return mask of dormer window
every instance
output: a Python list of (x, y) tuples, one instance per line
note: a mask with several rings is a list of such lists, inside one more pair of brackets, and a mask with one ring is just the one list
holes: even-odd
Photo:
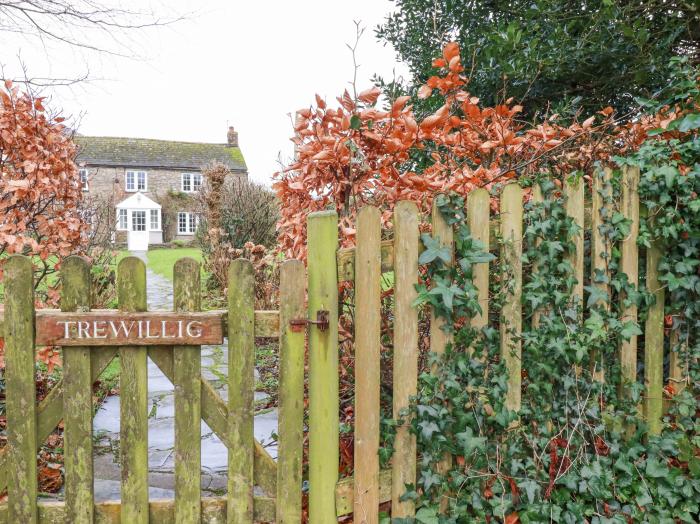
[(126, 177), (125, 190), (128, 192), (147, 191), (147, 172), (143, 171), (126, 171)]
[(202, 181), (202, 175), (198, 173), (182, 173), (181, 178), (181, 188), (182, 192), (190, 193), (199, 191), (201, 189)]

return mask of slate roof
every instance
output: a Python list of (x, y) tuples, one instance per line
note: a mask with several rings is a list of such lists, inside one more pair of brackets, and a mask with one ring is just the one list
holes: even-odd
[(239, 147), (233, 147), (223, 144), (185, 142), (138, 138), (79, 136), (73, 137), (78, 147), (77, 163), (81, 165), (100, 166), (118, 166), (129, 167), (200, 170), (204, 166), (214, 160), (224, 163), (233, 171), (247, 171), (245, 161)]

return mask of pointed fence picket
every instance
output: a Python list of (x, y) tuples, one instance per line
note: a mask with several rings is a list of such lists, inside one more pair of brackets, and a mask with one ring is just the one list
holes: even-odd
[[(413, 517), (413, 501), (401, 499), (407, 485), (416, 483), (417, 451), (406, 410), (416, 392), (419, 360), (419, 316), (414, 304), (419, 273), (419, 211), (413, 202), (398, 202), (393, 212), (393, 239), (382, 241), (379, 210), (368, 205), (359, 211), (356, 248), (338, 249), (338, 216), (333, 212), (312, 213), (308, 219), (308, 291), (302, 262), (289, 260), (281, 265), (280, 311), (255, 311), (253, 267), (248, 260), (234, 260), (229, 270), (228, 310), (206, 313), (218, 321), (229, 342), (228, 401), (224, 401), (201, 374), (199, 347), (192, 339), (177, 345), (97, 346), (65, 346), (63, 378), (37, 405), (34, 387), (35, 317), (59, 313), (34, 310), (31, 259), (21, 256), (10, 256), (4, 263), (5, 307), (0, 316), (0, 333), (5, 339), (7, 415), (7, 447), (0, 449), (0, 490), (8, 489), (8, 503), (0, 505), (0, 522), (272, 522), (299, 524), (302, 520), (302, 490), (305, 423), (308, 430), (308, 522), (325, 524), (353, 511), (355, 523), (377, 524), (379, 505), (389, 501), (393, 517)], [(507, 405), (517, 411), (521, 405), (522, 311), (523, 189), (511, 182), (500, 193), (498, 214), (491, 215), (492, 195), (480, 188), (467, 197), (466, 218), (472, 237), (493, 253), (497, 236), (500, 242), (499, 262), (475, 264), (473, 276), (482, 312), (467, 321), (477, 329), (489, 325), (489, 269), (501, 265), (509, 287), (497, 321), (501, 329), (501, 353), (509, 374)], [(584, 293), (584, 224), (589, 230), (591, 245), (590, 283), (609, 296), (609, 257), (613, 247), (621, 251), (620, 265), (632, 284), (639, 284), (639, 171), (623, 169), (619, 211), (632, 222), (629, 235), (614, 247), (602, 227), (612, 204), (611, 171), (595, 176), (589, 196), (580, 176), (562, 181), (566, 212), (580, 228), (569, 256), (576, 281), (573, 295), (587, 309)], [(117, 353), (121, 361), (121, 412), (122, 502), (93, 503), (92, 487), (92, 384)], [(678, 389), (685, 384), (687, 369), (679, 357), (680, 333), (673, 327), (666, 345), (664, 326), (664, 291), (656, 271), (662, 247), (655, 245), (646, 250), (646, 286), (657, 298), (644, 323), (644, 381), (647, 387), (642, 406), (651, 433), (660, 433), (663, 412), (664, 350), (670, 346), (668, 382)], [(175, 384), (175, 500), (148, 501), (146, 356)], [(338, 480), (339, 450), (338, 331), (338, 284), (355, 281), (355, 477)], [(254, 345), (255, 337), (280, 337), (279, 437), (276, 462), (253, 437)], [(393, 375), (391, 408), (398, 423), (390, 469), (379, 470), (381, 347), (380, 318), (381, 274), (393, 272)], [(66, 502), (37, 502), (36, 452), (60, 420), (64, 420)], [(200, 497), (200, 419), (204, 421), (229, 449), (227, 496), (218, 498)], [(82, 259), (73, 256), (62, 263), (62, 311), (101, 316), (105, 311), (89, 311), (89, 265)], [(129, 256), (119, 264), (117, 286), (121, 313), (146, 312), (146, 275), (143, 261)], [(199, 265), (189, 258), (177, 262), (174, 272), (174, 310), (181, 316), (201, 310)], [(621, 344), (619, 356), (624, 388), (637, 380), (637, 336)], [(429, 340), (431, 351), (444, 352), (452, 337), (440, 328), (443, 320), (432, 316)], [(432, 234), (453, 249), (453, 232), (435, 206), (432, 215)], [(305, 358), (308, 335), (308, 419), (304, 419)], [(637, 310), (623, 302), (624, 319), (637, 320)], [(612, 362), (600, 362), (596, 376), (602, 381)], [(590, 217), (584, 215), (586, 201), (593, 203)]]

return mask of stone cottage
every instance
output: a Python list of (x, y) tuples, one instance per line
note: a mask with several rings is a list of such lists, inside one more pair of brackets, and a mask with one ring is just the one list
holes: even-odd
[(228, 167), (235, 179), (247, 179), (247, 168), (238, 143), (238, 133), (230, 126), (225, 143), (198, 143), (136, 138), (102, 137), (77, 135), (74, 139), (78, 147), (77, 162), (87, 202), (109, 207), (114, 219), (112, 237), (117, 244), (127, 244), (129, 250), (138, 251), (147, 250), (149, 245), (160, 244), (174, 240), (193, 241), (199, 222), (194, 197), (203, 185), (202, 168), (214, 161), (221, 162)]

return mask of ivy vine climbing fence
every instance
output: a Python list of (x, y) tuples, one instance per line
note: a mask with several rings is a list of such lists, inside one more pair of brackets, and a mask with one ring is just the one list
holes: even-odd
[[(393, 213), (393, 239), (382, 240), (380, 210), (369, 205), (359, 211), (356, 248), (338, 249), (338, 216), (332, 211), (309, 215), (307, 274), (301, 261), (290, 260), (281, 265), (280, 311), (255, 311), (253, 267), (247, 260), (235, 260), (229, 269), (228, 310), (201, 312), (199, 264), (188, 258), (175, 264), (173, 312), (146, 312), (146, 271), (143, 262), (132, 256), (121, 261), (118, 268), (119, 311), (89, 311), (89, 266), (82, 258), (72, 257), (63, 262), (61, 310), (34, 310), (31, 259), (11, 256), (5, 265), (5, 305), (0, 328), (6, 347), (7, 446), (0, 450), (0, 489), (8, 488), (8, 502), (0, 506), (0, 519), (5, 522), (301, 522), (304, 434), (308, 430), (308, 522), (326, 524), (354, 512), (354, 523), (377, 523), (380, 504), (389, 503), (392, 517), (411, 517), (415, 511), (413, 500), (404, 496), (408, 486), (416, 484), (417, 444), (405, 414), (417, 392), (420, 357), (418, 291), (421, 252), (419, 211), (413, 202), (398, 202)], [(518, 413), (522, 400), (523, 188), (511, 183), (501, 190), (499, 216), (491, 217), (491, 195), (483, 188), (468, 194), (465, 216), (472, 238), (494, 252), (496, 236), (500, 239), (499, 263), (508, 269), (509, 286), (499, 313), (501, 356), (507, 370), (507, 408)], [(589, 197), (582, 180), (563, 183), (567, 214), (579, 227), (574, 249), (568, 255), (576, 279), (575, 296), (584, 300), (584, 238), (590, 237), (592, 285), (606, 294), (609, 255), (613, 247), (621, 251), (621, 267), (632, 285), (638, 285), (640, 263), (637, 242), (639, 219), (638, 170), (623, 170), (620, 210), (632, 226), (619, 246), (612, 246), (603, 226), (609, 170), (595, 179)], [(121, 502), (93, 502), (92, 438), (93, 382), (116, 355), (120, 357), (120, 414)], [(175, 384), (175, 500), (148, 501), (147, 356)], [(354, 281), (355, 313), (354, 478), (339, 479), (338, 283)], [(650, 433), (659, 433), (664, 406), (664, 289), (657, 280), (658, 247), (646, 249), (646, 287), (656, 296), (643, 324), (645, 393), (642, 407)], [(278, 456), (276, 461), (253, 438), (255, 337), (279, 337), (280, 351)], [(381, 318), (382, 274), (393, 273), (392, 408), (397, 425), (389, 468), (380, 468), (380, 390), (382, 338)], [(65, 502), (37, 502), (36, 449), (63, 420), (65, 460)], [(200, 420), (204, 420), (229, 449), (227, 496), (202, 499), (200, 491)], [(38, 405), (35, 400), (34, 370), (35, 343), (63, 346), (64, 377)], [(201, 374), (199, 347), (228, 338), (228, 401), (224, 401)], [(489, 325), (489, 262), (477, 262), (472, 273), (481, 312), (464, 320), (477, 329)], [(452, 264), (453, 230), (435, 205), (431, 219), (433, 240)], [(637, 382), (637, 333), (622, 341), (618, 359), (625, 382)], [(442, 317), (432, 314), (429, 349), (440, 355), (452, 344)], [(672, 352), (667, 379), (681, 385), (684, 380), (684, 366)], [(624, 310), (625, 319), (636, 322), (637, 310), (633, 305)], [(597, 381), (606, 381), (606, 365), (593, 370)], [(304, 386), (308, 377), (308, 421), (305, 417)], [(542, 201), (541, 191), (534, 189), (532, 199)], [(587, 200), (592, 202), (590, 215), (585, 212)], [(537, 325), (537, 314), (527, 321)]]

